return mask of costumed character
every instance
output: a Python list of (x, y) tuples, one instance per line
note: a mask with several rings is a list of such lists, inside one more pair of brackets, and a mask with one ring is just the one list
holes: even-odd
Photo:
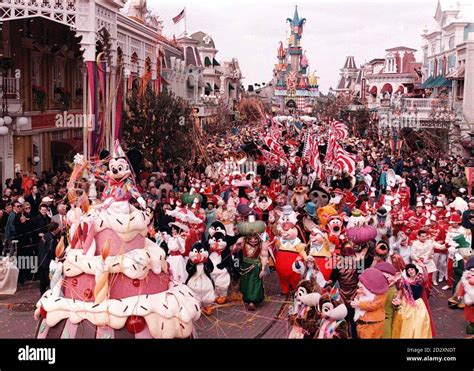
[(210, 254), (209, 258), (212, 262), (214, 266), (214, 270), (212, 271), (211, 276), (215, 284), (216, 298), (216, 303), (221, 304), (225, 303), (227, 296), (229, 287), (231, 282), (231, 278), (229, 273), (231, 269), (232, 260), (230, 254), (230, 249), (227, 245), (227, 242), (225, 234), (217, 232), (208, 240)]
[(144, 210), (147, 204), (139, 192), (133, 180), (130, 166), (120, 145), (116, 143), (113, 157), (109, 163), (109, 169), (106, 173), (107, 184), (103, 192), (102, 197), (103, 202), (102, 206), (106, 208), (110, 207), (113, 204), (117, 212), (122, 212), (129, 213), (128, 202), (132, 197), (136, 199), (142, 208)]
[(329, 192), (328, 192), (324, 189), (316, 184), (314, 184), (311, 189), (308, 195), (309, 200), (315, 204), (317, 209), (321, 208), (325, 206), (329, 203), (330, 197)]
[(318, 309), (321, 318), (318, 324), (318, 328), (314, 338), (317, 339), (346, 339), (350, 337), (349, 332), (349, 326), (345, 318), (348, 313), (347, 308), (341, 297), (338, 282), (332, 287), (325, 288), (318, 304)]
[(319, 313), (317, 308), (321, 295), (321, 287), (315, 286), (314, 281), (304, 280), (300, 282), (294, 295), (294, 301), (289, 311), (289, 321), (291, 328), (288, 338), (292, 339), (313, 338), (316, 332), (319, 319)]
[(269, 214), (272, 209), (272, 200), (267, 195), (263, 194), (262, 194), (257, 197), (257, 198), (255, 202), (256, 206), (254, 209), (255, 211), (259, 217), (259, 219), (265, 222), (268, 222), (269, 218)]
[(170, 270), (173, 277), (174, 281), (178, 282), (183, 283), (187, 280), (186, 263), (185, 259), (183, 255), (185, 252), (185, 243), (187, 235), (189, 228), (185, 225), (181, 223), (177, 222), (170, 223), (171, 231), (171, 235), (168, 239), (167, 243), (168, 251), (168, 255), (166, 259), (169, 265)]
[(184, 193), (181, 197), (181, 201), (177, 200), (177, 207), (173, 210), (166, 210), (165, 214), (174, 217), (176, 221), (189, 227), (189, 231), (186, 239), (184, 256), (187, 257), (193, 244), (201, 239), (204, 224), (204, 219), (196, 216), (194, 211), (189, 206), (195, 204), (195, 198), (202, 202), (202, 196), (194, 192), (193, 188), (189, 193)]
[(263, 279), (268, 262), (268, 243), (261, 240), (260, 236), (265, 230), (265, 224), (261, 221), (256, 221), (254, 216), (250, 215), (248, 222), (240, 222), (237, 227), (239, 232), (242, 236), (233, 247), (233, 252), (239, 252), (241, 257), (241, 271), (240, 285), (239, 289), (243, 296), (243, 300), (247, 305), (247, 309), (251, 311), (256, 310), (256, 305), (260, 303), (264, 300), (264, 292)]
[(332, 262), (331, 257), (330, 244), (327, 233), (320, 230), (316, 225), (311, 231), (310, 236), (309, 251), (309, 255), (314, 259), (319, 271), (320, 271), (323, 276), (325, 280), (329, 280), (331, 275), (332, 269)]
[(192, 246), (186, 266), (186, 270), (188, 274), (188, 277), (185, 284), (192, 290), (202, 307), (202, 312), (207, 315), (212, 314), (213, 310), (212, 304), (215, 300), (215, 287), (211, 275), (215, 266), (209, 258), (209, 251), (206, 245), (201, 242), (197, 242)]
[(308, 188), (303, 185), (299, 185), (293, 188), (293, 194), (291, 198), (290, 203), (294, 209), (303, 208), (308, 200)]
[(318, 266), (315, 263), (315, 258), (309, 254), (304, 262), (302, 256), (298, 256), (293, 265), (293, 271), (300, 274), (300, 280), (305, 280), (312, 281), (320, 287), (324, 287), (327, 281), (319, 270)]
[(382, 272), (386, 279), (389, 285), (389, 288), (387, 292), (387, 298), (385, 302), (385, 313), (384, 332), (382, 338), (391, 338), (392, 336), (393, 322), (395, 310), (393, 305), (393, 301), (397, 296), (398, 291), (396, 286), (397, 276), (397, 271), (395, 267), (391, 264), (387, 262), (380, 262), (373, 267)]
[(330, 250), (332, 254), (340, 254), (340, 247), (342, 242), (345, 238), (344, 229), (344, 218), (342, 214), (338, 214), (330, 216), (326, 225), (326, 231), (328, 235), (328, 239), (330, 243)]
[(357, 295), (350, 305), (355, 309), (354, 319), (357, 324), (357, 333), (359, 338), (366, 339), (380, 339), (383, 335), (384, 331), (385, 311), (385, 302), (387, 297), (388, 285), (387, 281), (382, 272), (374, 268), (367, 268), (360, 274)]
[(305, 260), (306, 258), (305, 246), (298, 237), (298, 230), (296, 226), (297, 220), (297, 212), (293, 212), (287, 216), (283, 215), (280, 219), (284, 220), (279, 229), (280, 236), (276, 238), (275, 247), (276, 245), (277, 251), (276, 262), (275, 267), (279, 277), (281, 292), (282, 295), (288, 295), (291, 288), (295, 290), (298, 284), (300, 278), (298, 273), (294, 272), (292, 268), (293, 264), (298, 256), (301, 255)]
[(426, 338), (431, 338), (435, 335), (434, 330), (434, 324), (431, 318), (426, 292), (425, 293), (426, 284), (429, 279), (426, 271), (426, 267), (423, 266), (423, 273), (420, 273), (418, 268), (413, 264), (407, 264), (405, 268), (406, 279), (401, 278), (397, 282), (398, 295), (392, 302), (395, 306), (396, 310), (392, 326), (392, 338), (407, 338), (411, 339)]
[(474, 335), (474, 257), (470, 257), (467, 261), (466, 265), (466, 269), (463, 274), (457, 289), (457, 295), (459, 301), (463, 300), (464, 304), (464, 317), (468, 324), (466, 328), (466, 333), (470, 335)]
[(453, 243), (456, 244), (456, 248), (452, 246), (448, 249), (453, 256), (453, 291), (454, 295), (447, 301), (451, 307), (456, 307), (462, 308), (464, 303), (457, 301), (456, 293), (457, 287), (463, 275), (465, 268), (466, 263), (472, 252), (471, 244), (467, 241), (464, 235), (459, 235), (453, 238)]
[(382, 207), (377, 210), (376, 215), (376, 219), (374, 225), (377, 231), (376, 241), (384, 240), (388, 240), (392, 235), (392, 231), (391, 218), (386, 207)]

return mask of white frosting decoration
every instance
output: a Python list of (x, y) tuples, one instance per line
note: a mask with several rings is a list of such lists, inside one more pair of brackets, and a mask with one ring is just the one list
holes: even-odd
[(109, 299), (99, 304), (58, 297), (49, 290), (44, 294), (37, 304), (37, 308), (43, 306), (47, 313), (46, 324), (51, 327), (55, 326), (62, 320), (68, 318), (74, 325), (85, 319), (97, 326), (109, 326), (115, 329), (121, 329), (125, 326), (127, 318), (132, 315), (144, 317), (151, 335), (155, 338), (183, 338), (191, 336), (194, 321), (199, 319), (201, 312), (199, 303), (191, 289), (182, 284), (172, 283), (167, 291), (151, 295), (142, 295), (121, 299)]
[(66, 255), (63, 267), (65, 277), (74, 277), (79, 275), (85, 273), (97, 276), (97, 274), (106, 271), (110, 273), (122, 273), (131, 279), (144, 279), (148, 274), (150, 269), (156, 274), (161, 273), (166, 263), (166, 255), (163, 249), (150, 240), (146, 238), (144, 249), (136, 249), (125, 253), (125, 254), (107, 257), (104, 263), (101, 255), (93, 256), (84, 255), (82, 249), (68, 249)]
[(127, 242), (131, 241), (138, 235), (145, 237), (148, 231), (147, 227), (150, 222), (150, 216), (145, 212), (132, 207), (132, 211), (128, 214), (120, 214), (113, 212), (110, 208), (105, 210), (92, 210), (91, 213), (94, 217), (94, 229), (96, 234), (106, 229), (109, 229), (113, 231), (119, 236), (122, 241)]

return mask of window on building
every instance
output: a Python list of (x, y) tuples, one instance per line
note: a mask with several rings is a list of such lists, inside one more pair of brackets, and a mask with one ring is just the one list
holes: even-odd
[(56, 97), (61, 94), (61, 92), (65, 87), (65, 71), (64, 73), (65, 67), (65, 61), (63, 58), (57, 57), (52, 67), (52, 96)]
[(83, 70), (82, 72), (83, 67), (82, 63), (78, 63), (76, 66), (74, 73), (74, 99), (78, 101), (82, 100), (83, 98)]
[(436, 45), (434, 42), (431, 46), (431, 53), (432, 55), (436, 54)]
[(40, 72), (41, 62), (41, 55), (36, 53), (32, 53), (31, 70), (31, 78), (32, 86), (40, 86), (41, 84), (41, 76)]
[(454, 42), (455, 42), (455, 38), (456, 37), (452, 36), (450, 38), (449, 36), (448, 46), (449, 44), (449, 49), (453, 49), (455, 47)]

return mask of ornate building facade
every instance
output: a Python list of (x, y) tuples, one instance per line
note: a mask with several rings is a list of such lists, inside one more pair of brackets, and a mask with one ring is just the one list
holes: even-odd
[(278, 61), (274, 69), (274, 80), (276, 81), (274, 102), (282, 112), (286, 108), (293, 108), (302, 111), (312, 106), (312, 101), (319, 95), (318, 86), (318, 79), (314, 73), (309, 73), (309, 63), (301, 45), (301, 40), (306, 19), (300, 17), (296, 6), (293, 18), (288, 18), (287, 21), (290, 25), (290, 36), (286, 47), (280, 42), (277, 55)]

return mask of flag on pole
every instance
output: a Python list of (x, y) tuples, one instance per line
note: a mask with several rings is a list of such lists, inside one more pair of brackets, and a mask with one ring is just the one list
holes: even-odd
[(174, 23), (175, 24), (176, 24), (182, 20), (185, 16), (185, 7), (178, 15), (173, 18), (172, 19)]

